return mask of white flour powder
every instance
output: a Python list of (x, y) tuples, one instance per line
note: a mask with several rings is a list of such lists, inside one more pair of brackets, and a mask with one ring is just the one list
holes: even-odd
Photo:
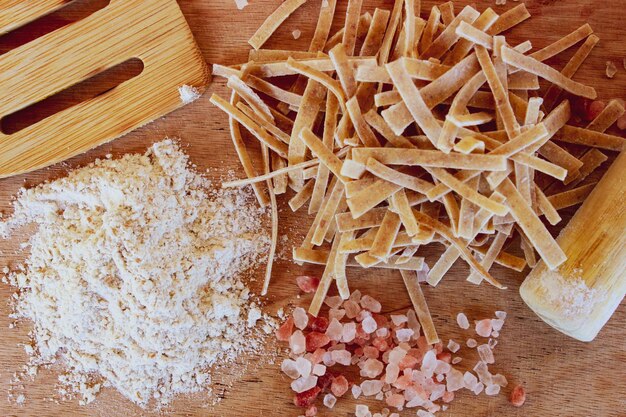
[(60, 380), (75, 386), (85, 403), (91, 401), (102, 385), (110, 385), (135, 402), (145, 407), (152, 399), (165, 404), (176, 394), (194, 392), (208, 388), (210, 377), (207, 369), (217, 361), (232, 360), (241, 352), (258, 348), (260, 343), (253, 326), (262, 315), (252, 303), (248, 290), (239, 278), (241, 273), (263, 260), (270, 242), (261, 223), (266, 214), (257, 208), (251, 194), (240, 190), (210, 192), (210, 182), (189, 168), (187, 158), (174, 141), (166, 140), (152, 146), (144, 155), (128, 155), (118, 160), (99, 160), (87, 167), (71, 172), (68, 177), (21, 192), (14, 205), (14, 216), (0, 224), (0, 237), (6, 238), (17, 226), (34, 222), (39, 226), (31, 239), (31, 254), (24, 268), (8, 275), (11, 283), (18, 287), (16, 317), (33, 320), (34, 364), (49, 364), (59, 356), (70, 372)]

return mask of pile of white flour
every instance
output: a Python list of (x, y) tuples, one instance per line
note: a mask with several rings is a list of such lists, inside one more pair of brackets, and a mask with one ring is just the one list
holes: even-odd
[(261, 224), (266, 213), (257, 207), (251, 193), (240, 190), (210, 191), (210, 182), (189, 168), (187, 157), (175, 141), (165, 140), (154, 145), (143, 155), (128, 155), (118, 160), (106, 159), (70, 173), (67, 177), (20, 192), (14, 206), (14, 216), (0, 224), (0, 237), (7, 238), (16, 227), (35, 222), (38, 228), (30, 240), (31, 254), (23, 268), (9, 274), (9, 281), (17, 287), (16, 317), (34, 321), (32, 353), (36, 364), (49, 364), (60, 358), (69, 371), (63, 380), (74, 385), (85, 402), (91, 401), (102, 386), (111, 385), (137, 404), (167, 403), (175, 394), (211, 389), (209, 367), (218, 361), (233, 360), (239, 353), (260, 347), (253, 328), (260, 315), (240, 277), (242, 273), (265, 259), (270, 240)]

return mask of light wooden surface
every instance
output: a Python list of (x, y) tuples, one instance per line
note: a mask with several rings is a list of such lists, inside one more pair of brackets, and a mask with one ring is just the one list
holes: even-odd
[[(4, 117), (25, 108), (114, 66), (136, 58), (143, 62), (143, 69), (139, 75), (94, 98), (59, 112), (15, 133), (0, 135), (0, 177), (24, 173), (50, 165), (86, 151), (126, 133), (174, 110), (182, 105), (178, 89), (183, 84), (195, 86), (203, 90), (209, 79), (206, 66), (175, 0), (150, 0), (151, 8), (142, 0), (113, 0), (106, 7), (79, 21), (23, 45), (0, 56), (0, 116)], [(22, 9), (15, 8), (15, 20), (23, 20), (23, 16), (31, 17), (29, 2), (22, 2)]]
[[(437, 415), (461, 417), (501, 416), (524, 417), (609, 417), (626, 416), (626, 356), (624, 330), (626, 313), (622, 305), (592, 344), (575, 341), (549, 327), (522, 303), (517, 291), (524, 276), (496, 267), (494, 275), (510, 288), (504, 292), (487, 285), (476, 287), (464, 281), (468, 268), (459, 262), (436, 289), (424, 288), (425, 293), (442, 339), (465, 340), (469, 335), (460, 333), (453, 319), (460, 310), (465, 311), (471, 319), (489, 317), (498, 309), (509, 311), (509, 317), (501, 334), (493, 370), (504, 374), (512, 384), (523, 383), (528, 392), (526, 405), (522, 409), (511, 408), (506, 399), (510, 386), (498, 398), (460, 394), (447, 412)], [(623, 40), (626, 14), (622, 0), (580, 0), (558, 1), (525, 1), (533, 16), (510, 35), (517, 40), (530, 38), (537, 49), (589, 21), (602, 40), (575, 79), (595, 86), (601, 99), (626, 96), (626, 72), (621, 66), (621, 59), (626, 56), (626, 44)], [(226, 116), (210, 105), (207, 94), (200, 100), (122, 138), (68, 161), (68, 166), (80, 166), (108, 153), (143, 152), (148, 145), (167, 136), (181, 138), (198, 169), (209, 169), (209, 175), (217, 180), (229, 170), (244, 176), (228, 137)], [(301, 413), (292, 403), (288, 379), (279, 373), (279, 364), (257, 366), (258, 357), (244, 359), (215, 378), (215, 389), (225, 397), (218, 406), (211, 406), (208, 397), (200, 395), (176, 400), (170, 410), (175, 416), (296, 416)], [(111, 390), (107, 390), (91, 406), (79, 407), (75, 401), (56, 404), (42, 398), (53, 396), (56, 374), (52, 371), (43, 371), (35, 381), (26, 384), (26, 403), (22, 408), (8, 403), (5, 396), (11, 375), (26, 359), (20, 344), (27, 341), (28, 325), (24, 323), (14, 330), (8, 329), (10, 287), (0, 286), (0, 330), (0, 416), (140, 416), (159, 415), (142, 411)], [(276, 0), (255, 0), (243, 11), (237, 11), (233, 0), (181, 0), (180, 4), (205, 57), (210, 62), (233, 64), (246, 59), (248, 51), (247, 40), (261, 22), (280, 2)], [(351, 286), (379, 298), (386, 312), (403, 311), (411, 305), (399, 274), (386, 271), (361, 272), (353, 269), (348, 271)], [(312, 34), (320, 0), (309, 0), (268, 43), (267, 47), (304, 49)], [(276, 265), (268, 303), (271, 310), (288, 303), (308, 305), (310, 296), (295, 297), (298, 292), (292, 277), (302, 273), (321, 273), (320, 268), (310, 266), (300, 267), (281, 259)], [(63, 175), (67, 166), (58, 165), (0, 182), (0, 210), (8, 210), (11, 198), (20, 187)], [(291, 214), (285, 200), (281, 198), (281, 233), (289, 237), (288, 247), (279, 247), (280, 252), (289, 253), (291, 246), (299, 244), (304, 232), (305, 216)], [(25, 256), (19, 249), (19, 239), (0, 241), (0, 267), (16, 263)], [(331, 414), (321, 407), (322, 415), (346, 416), (354, 412), (354, 400), (341, 399)], [(619, 71), (612, 81), (604, 77), (605, 62), (610, 59), (618, 64)], [(510, 2), (505, 6), (496, 6), (493, 0), (475, 2), (480, 9), (490, 6), (500, 13), (518, 3)], [(365, 0), (365, 9), (371, 11), (378, 6), (391, 7), (391, 0)], [(216, 80), (207, 92), (227, 93), (223, 80)], [(552, 61), (560, 68), (573, 52), (568, 51)], [(465, 347), (461, 352), (468, 366), (477, 360)], [(300, 40), (294, 41), (290, 32), (297, 28), (304, 32)], [(430, 265), (439, 250), (435, 247), (427, 257)], [(346, 1), (340, 0), (338, 16), (344, 15)], [(229, 380), (234, 382), (231, 388), (221, 384)], [(433, 6), (434, 1), (424, 1), (425, 7)], [(402, 416), (414, 416), (415, 412), (406, 411)], [(470, 2), (458, 0), (457, 7)], [(245, 361), (248, 370), (241, 371)]]

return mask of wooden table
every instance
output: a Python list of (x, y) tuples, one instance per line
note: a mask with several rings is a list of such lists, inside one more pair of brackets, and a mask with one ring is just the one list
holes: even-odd
[[(595, 341), (590, 344), (574, 341), (548, 327), (522, 303), (517, 290), (525, 275), (495, 268), (495, 275), (510, 288), (502, 292), (487, 285), (475, 286), (466, 282), (467, 267), (458, 262), (437, 288), (424, 289), (442, 339), (465, 340), (469, 335), (460, 333), (453, 318), (462, 310), (472, 319), (491, 317), (496, 309), (510, 313), (496, 348), (496, 363), (491, 369), (506, 375), (511, 385), (498, 397), (459, 394), (448, 411), (437, 414), (444, 416), (542, 416), (603, 417), (626, 416), (626, 353), (623, 328), (626, 324), (626, 311), (620, 308)], [(0, 181), (0, 210), (7, 212), (13, 195), (23, 186), (33, 186), (45, 180), (64, 175), (68, 167), (78, 167), (108, 153), (142, 152), (152, 143), (168, 137), (179, 137), (199, 169), (210, 169), (209, 176), (219, 179), (230, 169), (243, 176), (228, 135), (226, 117), (209, 103), (210, 92), (226, 95), (225, 81), (216, 79), (207, 94), (195, 103), (107, 145), (48, 169)], [(626, 54), (625, 30), (626, 8), (622, 0), (534, 0), (525, 2), (534, 17), (510, 33), (513, 40), (531, 39), (535, 48), (543, 47), (588, 21), (602, 40), (576, 76), (576, 80), (595, 86), (601, 99), (626, 98), (626, 72), (621, 63)], [(29, 323), (23, 323), (13, 330), (8, 330), (11, 288), (3, 283), (0, 290), (0, 329), (0, 402), (0, 416), (143, 416), (154, 415), (138, 408), (113, 390), (105, 390), (93, 404), (82, 408), (74, 401), (57, 403), (43, 398), (53, 397), (57, 373), (44, 369), (33, 382), (25, 382), (26, 403), (21, 407), (8, 403), (6, 396), (12, 374), (25, 363), (26, 356), (20, 344), (28, 342)], [(224, 399), (214, 407), (207, 396), (200, 395), (176, 400), (168, 411), (177, 416), (295, 416), (301, 413), (292, 403), (288, 379), (279, 372), (279, 364), (258, 365), (259, 357), (245, 358), (215, 376), (215, 391)], [(245, 10), (237, 11), (233, 0), (180, 0), (180, 4), (207, 60), (212, 63), (234, 64), (246, 60), (248, 49), (246, 41), (262, 21), (280, 2), (276, 0), (253, 0)], [(379, 270), (363, 272), (353, 269), (349, 271), (350, 286), (381, 299), (385, 313), (405, 311), (410, 305), (399, 274)], [(320, 274), (320, 268), (309, 266), (300, 267), (287, 260), (278, 260), (267, 304), (272, 311), (288, 303), (307, 306), (310, 296), (295, 297), (299, 293), (292, 277), (301, 273)], [(315, 24), (320, 0), (312, 0), (292, 17), (267, 46), (286, 49), (305, 49)], [(301, 240), (307, 223), (302, 214), (292, 214), (281, 197), (281, 232), (290, 238), (279, 250), (285, 254)], [(17, 265), (26, 255), (19, 250), (20, 238), (0, 242), (0, 267)], [(528, 393), (526, 405), (518, 410), (507, 403), (507, 395), (514, 384), (524, 384)], [(346, 398), (340, 400), (332, 413), (320, 405), (321, 414), (343, 416), (353, 413), (355, 402)], [(614, 60), (619, 71), (612, 81), (604, 76), (606, 60)], [(476, 0), (479, 8), (491, 7), (500, 13), (515, 5), (496, 6), (493, 0)], [(391, 7), (391, 0), (365, 0), (365, 9), (372, 11), (379, 6)], [(569, 50), (550, 62), (560, 68), (574, 51)], [(474, 365), (476, 357), (466, 353), (463, 364)], [(337, 16), (343, 16), (347, 1), (341, 0)], [(302, 30), (302, 38), (297, 41), (291, 36), (294, 29)], [(437, 249), (427, 255), (431, 265)], [(11, 44), (13, 38), (0, 39), (0, 43)], [(429, 0), (421, 2), (429, 8), (435, 3)], [(276, 352), (276, 347), (270, 343), (267, 352)], [(456, 1), (457, 8), (471, 1)], [(401, 415), (415, 415), (414, 410)], [(17, 38), (30, 36), (22, 32)]]

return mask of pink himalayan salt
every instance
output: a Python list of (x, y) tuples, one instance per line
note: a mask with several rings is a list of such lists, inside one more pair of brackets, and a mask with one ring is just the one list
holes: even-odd
[(321, 348), (316, 350), (312, 353), (308, 355), (311, 355), (307, 358), (314, 364), (319, 364), (323, 360), (323, 356), (326, 352), (326, 350)]
[(368, 295), (366, 295), (361, 298), (360, 303), (363, 308), (371, 312), (376, 313), (380, 313), (382, 309), (381, 303), (372, 297)]
[(336, 363), (332, 358), (332, 352), (325, 352), (323, 356), (323, 364), (328, 367), (331, 367), (335, 365)]
[(298, 357), (295, 361), (295, 366), (301, 376), (306, 378), (307, 377), (311, 375), (312, 367), (312, 366), (311, 362), (303, 357)]
[(457, 318), (457, 323), (461, 329), (469, 329), (470, 326), (469, 321), (467, 317), (464, 313), (460, 312), (462, 313), (458, 313)]
[(449, 402), (453, 401), (455, 395), (454, 392), (452, 392), (446, 391), (442, 396), (442, 401), (446, 403), (451, 403)]
[(397, 364), (406, 356), (407, 352), (406, 350), (400, 347), (394, 347), (389, 353), (389, 363)]
[(406, 355), (398, 364), (399, 368), (403, 370), (409, 368), (413, 368), (420, 361), (415, 357), (410, 355)]
[(306, 411), (305, 413), (305, 417), (315, 417), (317, 414), (317, 408), (315, 405), (311, 405)]
[(485, 394), (490, 396), (494, 396), (498, 394), (500, 391), (500, 386), (498, 385), (492, 384), (494, 385), (488, 385), (485, 389)]
[(466, 345), (470, 348), (475, 348), (477, 345), (477, 341), (474, 339), (473, 338), (469, 338), (466, 343)]
[(346, 366), (348, 366), (351, 364), (351, 360), (352, 356), (350, 352), (346, 350), (335, 350), (331, 352), (331, 354), (332, 360), (339, 364)]
[(356, 290), (350, 294), (349, 299), (358, 303), (360, 302), (362, 294), (361, 294), (360, 290)]
[(464, 382), (464, 374), (456, 369), (452, 368), (446, 376), (447, 391), (453, 392), (458, 390), (464, 387), (465, 383)]
[(396, 382), (398, 378), (400, 369), (399, 368), (397, 364), (390, 363), (386, 368), (385, 378), (385, 382), (389, 384), (392, 384)]
[(409, 342), (414, 333), (413, 330), (409, 329), (399, 329), (395, 331), (396, 335), (396, 339), (397, 338), (399, 342)]
[(362, 328), (365, 333), (370, 334), (376, 331), (377, 327), (377, 324), (375, 320), (371, 317), (366, 317), (362, 322)]
[(484, 388), (484, 384), (479, 382), (474, 388), (472, 391), (476, 395), (480, 394), (483, 390)]
[(381, 374), (384, 368), (384, 366), (382, 362), (376, 359), (367, 359), (364, 363), (362, 368), (360, 372), (360, 375), (367, 378), (374, 378)]
[(478, 377), (480, 381), (481, 382), (486, 385), (491, 385), (492, 383), (492, 376), (488, 370), (487, 366), (484, 362), (480, 361), (479, 361), (474, 368), (474, 370), (478, 376)]
[(325, 333), (331, 340), (336, 341), (340, 341), (342, 337), (343, 331), (343, 326), (337, 319), (333, 318), (330, 323)]
[(507, 316), (507, 313), (503, 311), (497, 311), (496, 310), (495, 315), (498, 319), (505, 320)]
[(368, 406), (364, 405), (356, 405), (355, 412), (356, 417), (371, 417), (371, 414), (369, 410)]
[(478, 383), (478, 379), (475, 375), (468, 371), (466, 371), (463, 376), (464, 387), (470, 390), (473, 390)]
[(305, 329), (308, 323), (309, 319), (307, 312), (302, 308), (298, 307), (294, 309), (293, 314), (294, 323), (297, 328), (302, 330)]
[(327, 369), (325, 365), (319, 364), (315, 364), (312, 369), (312, 374), (317, 376), (321, 376), (325, 375)]
[(329, 320), (331, 320), (335, 319), (339, 321), (343, 319), (344, 318), (346, 314), (345, 310), (341, 309), (331, 309), (329, 312)]
[(361, 310), (359, 304), (352, 300), (348, 300), (344, 302), (343, 306), (346, 312), (346, 316), (350, 319), (355, 319), (353, 318), (357, 317)]
[(298, 369), (297, 370), (296, 362), (290, 359), (286, 359), (282, 362), (281, 367), (281, 371), (286, 374), (286, 375), (292, 379), (296, 379), (300, 377), (300, 373)]
[(328, 296), (324, 301), (324, 302), (329, 308), (333, 309), (337, 309), (342, 305), (343, 301), (340, 296)]
[(491, 335), (492, 327), (492, 323), (491, 319), (485, 319), (476, 322), (475, 330), (478, 335), (482, 337), (488, 337)]
[(408, 320), (407, 316), (403, 315), (391, 315), (391, 319), (393, 323), (395, 326), (399, 326), (403, 324), (404, 323), (408, 322)]
[(402, 409), (405, 403), (404, 395), (396, 393), (391, 395), (386, 398), (386, 404), (399, 410), (403, 410)]
[(377, 394), (376, 393), (375, 399), (378, 401), (382, 401), (384, 399), (384, 395), (383, 391), (382, 391)]
[(349, 387), (349, 384), (346, 378), (342, 375), (339, 376), (334, 378), (331, 384), (331, 391), (336, 397), (340, 397), (344, 395), (347, 391)]
[(378, 349), (379, 351), (383, 352), (387, 350), (389, 346), (387, 342), (384, 338), (377, 337), (372, 340), (372, 345)]
[(399, 417), (401, 416), (397, 413), (392, 413), (387, 417)]
[(354, 399), (358, 399), (362, 392), (362, 390), (360, 386), (355, 384), (355, 385), (352, 386), (351, 390), (352, 396), (353, 394)]
[(461, 362), (462, 360), (462, 358), (457, 356), (458, 357), (454, 357), (451, 362), (453, 364), (457, 364)]
[(337, 398), (333, 395), (329, 393), (324, 396), (323, 403), (326, 407), (332, 409), (336, 403), (337, 402)]
[(377, 394), (381, 391), (384, 384), (384, 382), (379, 380), (366, 380), (368, 381), (363, 381), (360, 386), (362, 391), (362, 394), (366, 396), (372, 396)]
[(304, 335), (301, 330), (296, 330), (292, 335), (289, 340), (289, 344), (293, 354), (300, 354), (305, 352), (306, 348), (306, 340)]
[(291, 383), (291, 387), (293, 391), (297, 393), (301, 393), (310, 389), (316, 386), (318, 378), (311, 375), (307, 377), (302, 377), (295, 380)]
[(434, 370), (435, 375), (436, 374), (446, 374), (450, 371), (451, 367), (449, 363), (439, 360), (437, 360), (437, 364)]
[(496, 338), (500, 337), (499, 336), (499, 332), (497, 331), (492, 331), (491, 336), (491, 337)]
[(292, 334), (293, 330), (294, 322), (292, 317), (289, 317), (276, 331), (276, 336), (277, 340), (282, 341), (288, 341)]
[(497, 374), (492, 376), (492, 383), (498, 385), (502, 387), (506, 387), (508, 384), (508, 382), (505, 376), (501, 374)]
[(492, 351), (488, 344), (482, 344), (477, 347), (477, 350), (481, 360), (487, 364), (491, 364), (495, 363), (495, 359)]
[(375, 333), (376, 336), (381, 337), (387, 337), (389, 334), (389, 329), (385, 327), (381, 327), (383, 328), (378, 328)]
[(413, 330), (414, 332), (414, 336), (415, 338), (419, 337), (421, 328), (421, 326), (414, 310), (408, 310), (406, 315), (407, 317), (407, 327)]
[(455, 353), (460, 349), (460, 345), (454, 341), (455, 340), (450, 339), (447, 346), (448, 350), (450, 350), (450, 352)]
[(372, 313), (366, 310), (361, 310), (357, 316), (356, 318), (357, 322), (362, 322), (365, 318), (370, 317), (372, 317)]
[(432, 402), (437, 400), (442, 397), (446, 390), (446, 386), (441, 384), (436, 384), (433, 388), (430, 395), (429, 400)]
[(418, 410), (417, 413), (417, 417), (435, 417), (433, 414), (427, 411), (423, 410)]
[(330, 338), (326, 334), (317, 332), (311, 332), (306, 335), (305, 341), (306, 339), (306, 350), (309, 352), (313, 352), (316, 350), (325, 346), (330, 342)]
[(437, 364), (436, 355), (434, 350), (429, 350), (424, 356), (422, 360), (421, 370), (423, 374), (427, 377), (431, 377)]
[(435, 379), (438, 382), (442, 382), (444, 380), (445, 376), (444, 374), (438, 374)]
[(372, 346), (367, 346), (363, 348), (363, 354), (366, 358), (377, 359), (379, 355), (379, 350)]
[(500, 319), (492, 319), (491, 321), (492, 327), (492, 331), (500, 331), (502, 328), (504, 324), (504, 320)]
[(351, 342), (355, 339), (356, 335), (356, 324), (352, 322), (350, 322), (343, 324), (343, 325), (341, 341), (347, 343)]
[(320, 282), (319, 278), (311, 276), (296, 276), (296, 282), (299, 288), (305, 293), (312, 293), (316, 291), (318, 286)]

